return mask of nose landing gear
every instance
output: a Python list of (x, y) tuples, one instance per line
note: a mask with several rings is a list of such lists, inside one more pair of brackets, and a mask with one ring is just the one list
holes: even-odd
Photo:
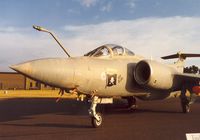
[(102, 117), (101, 113), (97, 113), (96, 110), (97, 104), (109, 104), (113, 103), (113, 98), (100, 98), (97, 96), (93, 96), (90, 101), (91, 101), (91, 105), (89, 110), (88, 111), (91, 118), (91, 122), (93, 127), (96, 128), (100, 127), (101, 126), (103, 121), (103, 117)]
[(102, 124), (102, 120), (103, 122), (101, 113), (98, 113), (94, 116), (96, 117), (91, 117), (91, 122), (93, 127), (96, 128), (101, 126)]

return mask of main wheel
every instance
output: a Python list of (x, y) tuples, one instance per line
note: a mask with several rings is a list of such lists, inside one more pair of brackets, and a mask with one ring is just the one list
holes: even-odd
[(100, 127), (102, 124), (102, 115), (99, 113), (97, 113), (97, 115), (99, 119), (99, 122), (95, 117), (91, 117), (91, 122), (93, 127), (96, 128)]
[(189, 113), (190, 111), (190, 105), (185, 103), (182, 103), (182, 109), (183, 113)]
[(134, 97), (129, 97), (127, 98), (128, 104), (128, 108), (133, 111), (135, 111), (137, 109), (136, 100)]

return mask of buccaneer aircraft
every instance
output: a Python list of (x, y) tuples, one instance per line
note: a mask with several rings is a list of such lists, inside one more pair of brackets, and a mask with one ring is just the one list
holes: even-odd
[[(163, 57), (161, 59), (170, 59), (179, 58), (174, 64), (164, 64), (154, 60), (146, 59), (143, 57), (135, 54), (131, 51), (121, 46), (112, 44), (106, 44), (95, 49), (80, 57), (71, 57), (52, 32), (39, 26), (33, 26), (36, 30), (50, 33), (64, 51), (68, 56), (68, 58), (47, 58), (29, 61), (27, 62), (11, 66), (12, 69), (20, 73), (33, 79), (54, 87), (60, 88), (61, 93), (67, 92), (72, 94), (76, 93), (78, 96), (85, 97), (85, 100), (90, 101), (91, 105), (89, 110), (89, 114), (91, 117), (92, 126), (96, 128), (102, 125), (102, 115), (98, 112), (96, 112), (96, 106), (99, 104), (113, 104), (113, 98), (120, 97), (128, 100), (129, 107), (136, 107), (136, 98), (143, 100), (161, 100), (176, 96), (177, 91), (181, 91), (179, 95), (183, 113), (186, 113), (190, 111), (190, 106), (196, 94), (200, 92), (200, 88), (199, 83), (200, 79), (199, 75), (183, 73), (184, 61), (187, 57), (200, 57), (200, 54), (189, 54), (179, 53)], [(189, 91), (190, 96), (186, 96), (186, 91)]]

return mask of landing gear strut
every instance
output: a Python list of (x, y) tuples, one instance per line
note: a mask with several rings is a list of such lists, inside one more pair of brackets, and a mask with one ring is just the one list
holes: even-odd
[[(189, 113), (190, 111), (190, 107), (193, 102), (194, 102), (195, 98), (194, 94), (192, 92), (191, 87), (189, 87), (187, 89), (184, 87), (183, 85), (181, 92), (181, 97), (180, 95), (181, 102), (182, 112), (185, 113)], [(188, 90), (190, 93), (190, 97), (188, 97), (187, 98), (186, 93), (187, 90), (188, 89)]]
[(137, 108), (136, 102), (136, 98), (131, 96), (132, 97), (128, 97), (126, 98), (128, 102), (128, 108), (132, 110), (136, 110)]
[(88, 111), (91, 118), (91, 122), (93, 127), (96, 128), (100, 127), (102, 124), (103, 119), (101, 113), (96, 112), (97, 103), (98, 104), (108, 104), (113, 103), (113, 99), (111, 98), (100, 98), (97, 96), (93, 96), (90, 101), (91, 101), (91, 105), (89, 110)]
[(184, 97), (181, 97), (181, 102), (182, 112), (185, 113), (189, 113), (190, 111), (190, 105), (189, 101), (186, 96), (182, 96)]
[(93, 127), (96, 128), (101, 126), (102, 124), (102, 118), (101, 114), (96, 112), (96, 107), (98, 103), (98, 98), (99, 97), (95, 96), (93, 98), (92, 96), (91, 105), (91, 106), (89, 110), (88, 109), (89, 113), (90, 117), (91, 115), (91, 122)]
[(187, 91), (185, 86), (182, 87), (182, 88), (180, 97), (182, 110), (183, 113), (189, 113), (190, 111), (190, 106), (189, 101), (186, 95), (186, 91)]

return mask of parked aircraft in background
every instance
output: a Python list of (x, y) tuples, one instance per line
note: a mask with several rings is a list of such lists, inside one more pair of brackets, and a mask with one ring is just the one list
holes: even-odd
[[(178, 58), (178, 61), (173, 64), (168, 65), (154, 60), (150, 60), (135, 54), (131, 51), (121, 46), (112, 44), (106, 44), (95, 49), (80, 57), (71, 57), (52, 32), (38, 26), (33, 26), (36, 30), (50, 33), (58, 43), (68, 56), (68, 58), (48, 58), (35, 60), (11, 66), (12, 69), (20, 73), (33, 79), (54, 87), (60, 88), (63, 94), (65, 90), (68, 93), (75, 93), (80, 96), (84, 95), (85, 99), (91, 102), (89, 113), (93, 127), (98, 127), (102, 125), (102, 115), (98, 112), (96, 112), (96, 106), (99, 104), (109, 104), (113, 103), (113, 98), (120, 97), (127, 99), (130, 107), (135, 107), (136, 103), (136, 98), (143, 100), (161, 100), (176, 96), (180, 96), (181, 103), (183, 112), (186, 113), (190, 111), (190, 106), (196, 94), (200, 92), (200, 85), (199, 87), (200, 75), (188, 74), (183, 73), (184, 61), (187, 57), (200, 57), (200, 54), (189, 54), (179, 53), (163, 57), (161, 59), (169, 59)], [(186, 92), (188, 89), (190, 96), (186, 96)], [(179, 95), (174, 93), (181, 91)]]

